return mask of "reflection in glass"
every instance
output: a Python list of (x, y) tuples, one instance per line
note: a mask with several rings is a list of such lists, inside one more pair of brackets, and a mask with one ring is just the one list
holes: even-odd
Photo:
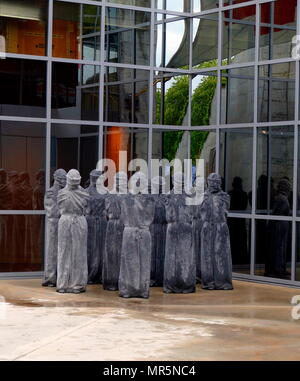
[(221, 108), (221, 124), (245, 123), (249, 123), (253, 122), (254, 114), (254, 67), (242, 67), (244, 68), (231, 69), (222, 74)]
[(270, 65), (264, 65), (259, 67), (259, 81), (258, 104), (258, 120), (261, 122), (294, 120), (295, 110), (295, 65), (294, 61), (289, 63), (285, 63)]
[(46, 132), (45, 125), (37, 123), (0, 121), (0, 169), (1, 178), (0, 189), (0, 210), (44, 210), (40, 197), (44, 194), (45, 178), (44, 172), (45, 168)]
[(291, 58), (292, 40), (296, 34), (296, 9), (297, 1), (293, 0), (276, 0), (278, 1), (261, 4), (260, 19), (261, 26), (260, 27), (260, 49), (259, 54), (261, 60), (267, 60), (283, 58)]
[(146, 7), (150, 8), (151, 6), (151, 0), (107, 0), (107, 2), (112, 3), (124, 4), (129, 5), (141, 7)]
[(67, 3), (59, 1), (54, 1), (53, 18), (53, 36), (52, 55), (56, 57), (78, 59), (99, 60), (100, 51), (101, 7), (83, 4)]
[(189, 55), (190, 49), (189, 45), (190, 29), (190, 18), (185, 18), (175, 19), (175, 21), (171, 20), (165, 15), (156, 14), (155, 27), (155, 58), (154, 62), (157, 67), (182, 68), (188, 68), (189, 62)]
[(256, 275), (274, 278), (291, 280), (291, 258), (292, 244), (291, 240), (292, 234), (292, 224), (288, 221), (278, 221), (274, 220), (270, 221), (262, 220), (256, 220), (256, 250), (255, 275)]
[(0, 272), (27, 272), (42, 271), (44, 240), (44, 215), (0, 215)]
[(91, 65), (81, 65), (65, 63), (57, 63), (53, 63), (52, 80), (52, 118), (61, 119), (94, 120), (99, 120), (99, 67)]
[(45, 117), (46, 112), (45, 108), (46, 104), (46, 63), (41, 61), (20, 59), (14, 59), (9, 58), (5, 59), (0, 59), (0, 81), (1, 85), (0, 100), (0, 115), (7, 115), (33, 117)]
[(179, 75), (175, 73), (156, 72), (154, 79), (154, 112), (153, 119), (155, 124), (164, 125), (188, 125), (188, 115), (187, 111), (188, 107), (189, 91), (189, 75)]
[[(296, 210), (297, 208), (297, 216), (300, 216), (300, 149), (298, 148), (298, 191), (296, 199), (297, 199)], [(299, 148), (300, 146), (300, 135), (299, 126), (298, 128), (298, 146)]]
[(253, 62), (255, 59), (255, 22), (256, 6), (252, 6), (232, 9), (223, 12), (223, 39), (222, 54), (223, 64), (249, 62)]
[(217, 72), (213, 71), (213, 72), (202, 73), (198, 75), (194, 75), (192, 78), (192, 105), (191, 126), (199, 126), (217, 124)]
[(107, 61), (117, 63), (122, 63), (144, 65), (150, 65), (150, 13), (138, 11), (113, 8), (106, 8), (106, 46), (106, 57)]
[(24, 2), (24, 0), (1, 0), (0, 11), (0, 35), (4, 36), (6, 40), (6, 52), (10, 53), (23, 54), (42, 56), (46, 54), (46, 32), (47, 14), (48, 2), (45, 0), (33, 0), (29, 2)]
[[(274, 127), (258, 128), (257, 153), (257, 197), (256, 206), (258, 214), (274, 214), (274, 201), (277, 193), (280, 180), (284, 179), (288, 180), (292, 189), (293, 179), (294, 142), (294, 127), (290, 126), (279, 127)], [(291, 191), (289, 195), (290, 210), (292, 210), (293, 200), (293, 195)], [(282, 215), (280, 211), (277, 210), (275, 214)]]
[(220, 173), (223, 179), (223, 188), (231, 197), (230, 211), (237, 213), (246, 213), (250, 211), (252, 199), (252, 182), (253, 132), (253, 128), (244, 128), (240, 129), (225, 129), (221, 130), (220, 139)]
[(203, 11), (211, 9), (218, 8), (219, 6), (219, 1), (217, 0), (194, 0), (193, 11), (194, 13)]
[(233, 218), (228, 218), (228, 225), (230, 234), (231, 250), (232, 259), (233, 267), (233, 272), (238, 273), (246, 274), (250, 274), (251, 250), (251, 219)]
[(89, 175), (92, 170), (96, 168), (99, 159), (98, 152), (98, 126), (87, 126), (63, 124), (53, 124), (51, 127), (51, 173), (53, 174), (56, 169), (63, 168), (68, 172), (71, 169), (77, 169), (80, 171), (82, 178), (82, 187), (86, 186), (89, 179)]
[(114, 122), (120, 122), (139, 123), (148, 124), (149, 114), (148, 110), (149, 106), (149, 71), (109, 67), (106, 72), (105, 78), (104, 101), (104, 117), (105, 121)]
[(193, 67), (198, 69), (204, 67), (217, 65), (218, 51), (218, 13), (208, 15), (193, 19), (193, 56), (192, 60)]
[(296, 260), (296, 270), (295, 279), (296, 281), (300, 281), (300, 224), (298, 221), (296, 224)]

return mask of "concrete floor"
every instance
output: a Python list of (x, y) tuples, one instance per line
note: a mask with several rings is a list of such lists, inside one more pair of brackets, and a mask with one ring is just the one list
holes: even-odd
[(300, 321), (293, 320), (291, 300), (293, 296), (300, 295), (300, 290), (269, 286), (243, 282), (234, 282), (235, 290), (227, 292), (203, 291), (198, 287), (196, 294), (186, 295), (164, 295), (161, 289), (152, 289), (150, 300), (124, 300), (118, 297), (118, 293), (105, 292), (98, 286), (89, 287), (87, 294), (77, 295), (59, 295), (54, 290), (40, 287), (40, 280), (11, 280), (0, 282), (0, 334), (0, 360), (101, 360), (105, 361), (120, 360), (300, 360)]

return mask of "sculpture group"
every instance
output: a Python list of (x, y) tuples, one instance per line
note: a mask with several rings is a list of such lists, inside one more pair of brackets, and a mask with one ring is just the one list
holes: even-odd
[(79, 172), (74, 169), (67, 173), (61, 168), (54, 173), (54, 183), (52, 188), (45, 193), (45, 208), (47, 216), (47, 237), (44, 286), (56, 287), (58, 293), (73, 293), (78, 294), (86, 291), (87, 284), (101, 284), (106, 291), (119, 291), (119, 295), (124, 298), (149, 298), (149, 291), (151, 286), (163, 287), (165, 293), (186, 294), (195, 292), (197, 282), (201, 282), (202, 288), (209, 290), (232, 290), (232, 265), (227, 215), (231, 197), (221, 189), (221, 176), (212, 173), (208, 178), (208, 186), (200, 202), (193, 205), (186, 202), (189, 197), (184, 191), (184, 176), (180, 173), (175, 173), (173, 178), (174, 188), (169, 194), (163, 194), (164, 179), (160, 177), (153, 178), (150, 185), (147, 178), (140, 171), (132, 176), (129, 182), (125, 172), (116, 173), (113, 190), (108, 191), (104, 184), (105, 178), (101, 173), (95, 170), (90, 173), (90, 186), (86, 190), (80, 186), (81, 180)]

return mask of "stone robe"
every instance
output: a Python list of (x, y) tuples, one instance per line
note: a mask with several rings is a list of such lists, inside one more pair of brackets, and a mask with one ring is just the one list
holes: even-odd
[(58, 193), (58, 205), (61, 215), (58, 227), (58, 256), (57, 279), (57, 287), (58, 291), (63, 290), (66, 292), (84, 292), (88, 281), (87, 250), (87, 240), (88, 230), (87, 221), (85, 215), (87, 210), (89, 194), (80, 187), (75, 190), (70, 190), (66, 187)]
[(196, 264), (196, 278), (197, 282), (201, 282), (201, 238), (202, 220), (200, 214), (200, 206), (198, 205), (193, 205), (195, 206), (191, 206), (193, 220), (192, 218), (193, 245), (193, 251)]
[(203, 223), (201, 234), (201, 273), (202, 289), (214, 289), (218, 290), (225, 289), (232, 289), (232, 265), (229, 230), (227, 223), (227, 214), (230, 204), (230, 198), (228, 194), (222, 191), (212, 193), (209, 191), (205, 191), (204, 198), (200, 211)]
[(90, 186), (87, 190), (90, 196), (89, 203), (89, 214), (87, 215), (88, 231), (88, 284), (98, 284), (102, 282), (103, 260), (105, 245), (106, 232), (107, 224), (105, 204), (105, 200), (107, 196), (99, 194), (94, 186)]
[(124, 228), (120, 271), (119, 284), (120, 296), (127, 298), (149, 298), (151, 270), (151, 241), (150, 226), (154, 220), (155, 206), (155, 202), (152, 196), (138, 194), (140, 195), (129, 195), (122, 200), (122, 219), (124, 223)]
[(47, 235), (45, 253), (44, 279), (44, 283), (48, 283), (56, 286), (57, 274), (57, 267), (58, 245), (58, 226), (60, 214), (57, 202), (58, 193), (61, 188), (54, 186), (46, 192), (44, 199), (44, 205), (47, 217)]
[[(10, 221), (12, 221), (13, 216), (5, 215), (0, 215), (0, 247), (1, 259), (2, 263), (8, 263), (9, 261), (10, 250), (11, 244), (9, 234)], [(0, 210), (8, 210), (12, 208), (12, 195), (8, 184), (3, 182), (0, 186)]]
[(121, 201), (123, 197), (128, 197), (125, 195), (109, 194), (106, 198), (105, 204), (106, 206), (106, 212), (108, 220), (106, 232), (105, 247), (103, 261), (103, 266), (102, 281), (104, 289), (110, 291), (118, 291), (118, 285), (120, 269), (122, 242), (124, 226), (121, 217)]
[(191, 293), (195, 292), (196, 280), (196, 266), (193, 248), (192, 220), (191, 207), (185, 204), (186, 195), (176, 195), (171, 193), (168, 198), (166, 205), (166, 215), (168, 224), (167, 229), (165, 256), (164, 281), (164, 293)]
[(163, 285), (164, 270), (165, 250), (166, 238), (167, 224), (165, 207), (166, 197), (163, 195), (152, 195), (155, 202), (155, 209), (154, 220), (150, 228), (152, 246), (151, 265), (151, 286), (158, 287), (162, 287)]

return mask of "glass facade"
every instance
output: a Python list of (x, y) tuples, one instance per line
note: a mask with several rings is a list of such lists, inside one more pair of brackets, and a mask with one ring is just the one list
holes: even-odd
[[(51, 185), (53, 172), (58, 168), (79, 168), (83, 178), (83, 185), (87, 184), (90, 172), (101, 157), (114, 160), (118, 169), (123, 167), (122, 160), (143, 159), (150, 163), (151, 158), (172, 160), (176, 158), (205, 159), (205, 175), (215, 171), (222, 175), (224, 188), (231, 196), (229, 224), (234, 271), (238, 278), (283, 284), (300, 285), (300, 175), (299, 84), (300, 76), (299, 57), (292, 57), (293, 38), (300, 29), (300, 0), (251, 1), (243, 0), (67, 0), (0, 0), (0, 9), (0, 276), (43, 271), (45, 213), (43, 206), (43, 194)], [(291, 183), (287, 210), (276, 209), (279, 184), (283, 178)], [(119, 158), (119, 151), (127, 150), (127, 158)], [(282, 244), (278, 250), (273, 244), (278, 238)]]

